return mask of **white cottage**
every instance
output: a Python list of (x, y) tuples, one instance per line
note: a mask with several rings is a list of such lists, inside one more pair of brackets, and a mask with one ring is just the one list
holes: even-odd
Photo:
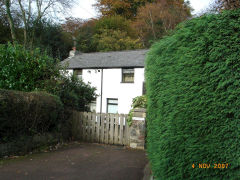
[(74, 73), (86, 83), (91, 83), (91, 86), (97, 87), (97, 92), (98, 96), (95, 102), (91, 103), (91, 110), (94, 111), (104, 113), (120, 113), (127, 114), (131, 108), (132, 100), (135, 97), (143, 95), (144, 91), (144, 64), (145, 56), (148, 50), (134, 50), (130, 51), (103, 52), (93, 53), (77, 53), (73, 50), (70, 54), (70, 57), (66, 59), (61, 63), (67, 64), (67, 68), (70, 73)]

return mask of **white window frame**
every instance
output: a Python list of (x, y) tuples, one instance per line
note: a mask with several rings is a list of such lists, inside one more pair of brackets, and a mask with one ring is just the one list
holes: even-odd
[[(135, 75), (135, 69), (133, 68), (122, 68), (122, 83), (134, 83)], [(133, 74), (133, 81), (125, 81), (124, 78), (125, 73), (126, 74)], [(134, 71), (131, 73), (127, 73), (123, 71), (129, 71), (130, 70)]]
[[(109, 109), (108, 111), (109, 107), (108, 109), (109, 105), (116, 105), (117, 107), (117, 112), (115, 113), (118, 113), (118, 99), (116, 98), (107, 98), (107, 101), (106, 112), (109, 113)], [(115, 100), (116, 101), (117, 99), (117, 103), (109, 103), (110, 100)]]

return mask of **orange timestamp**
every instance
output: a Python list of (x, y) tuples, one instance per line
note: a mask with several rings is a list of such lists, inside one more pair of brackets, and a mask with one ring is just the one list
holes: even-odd
[(226, 169), (230, 166), (229, 165), (228, 163), (218, 163), (210, 164), (204, 163), (200, 163), (198, 164), (192, 164), (192, 168), (207, 169), (211, 168), (218, 169)]

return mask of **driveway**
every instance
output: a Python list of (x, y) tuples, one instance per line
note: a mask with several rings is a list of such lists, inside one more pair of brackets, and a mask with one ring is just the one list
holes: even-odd
[(145, 151), (128, 149), (121, 146), (115, 146), (94, 144), (80, 143), (68, 147), (54, 152), (31, 155), (17, 160), (9, 161), (0, 166), (0, 180), (46, 180), (50, 179), (63, 180), (142, 180), (144, 168), (147, 162)]

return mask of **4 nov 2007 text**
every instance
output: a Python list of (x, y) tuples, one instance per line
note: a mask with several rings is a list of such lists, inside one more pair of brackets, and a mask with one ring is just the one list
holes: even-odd
[(230, 166), (229, 165), (228, 163), (219, 163), (209, 164), (205, 163), (201, 163), (196, 165), (194, 164), (192, 164), (192, 168), (208, 169), (210, 168), (219, 169), (226, 169)]

